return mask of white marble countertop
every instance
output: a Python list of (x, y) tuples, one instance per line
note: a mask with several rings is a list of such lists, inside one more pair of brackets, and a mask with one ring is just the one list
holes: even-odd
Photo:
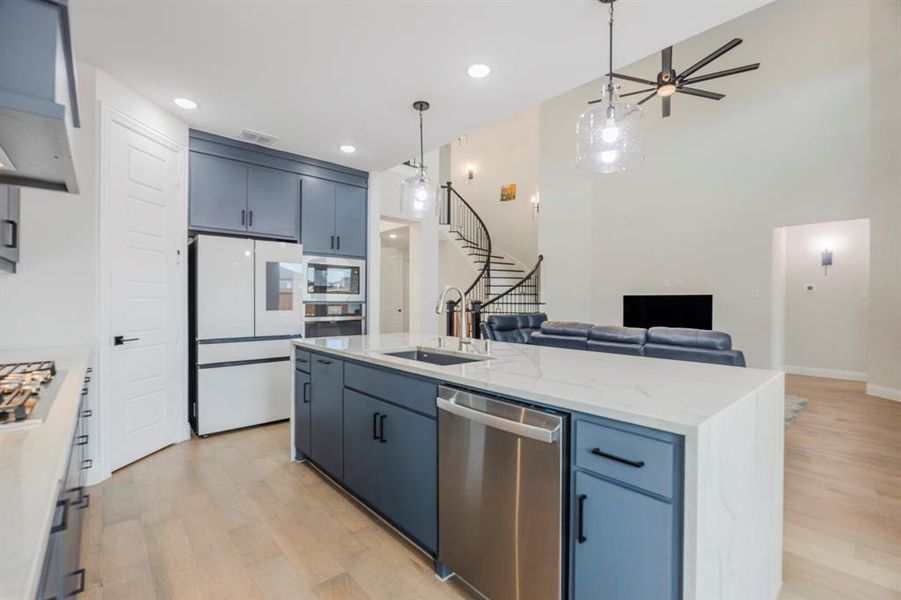
[(92, 354), (87, 347), (12, 349), (0, 351), (0, 363), (40, 360), (54, 360), (58, 371), (65, 371), (62, 382), (43, 423), (29, 428), (0, 431), (0, 513), (4, 522), (0, 539), (0, 600), (18, 600), (35, 598), (60, 483), (64, 475), (70, 446), (77, 422), (77, 411), (85, 372)]
[[(563, 409), (591, 414), (681, 434), (693, 433), (702, 424), (753, 394), (757, 389), (782, 375), (773, 371), (520, 344), (490, 342), (491, 360), (457, 365), (442, 366), (389, 356), (383, 353), (422, 346), (436, 348), (439, 337), (410, 334), (378, 334), (363, 336), (297, 339), (292, 342), (300, 347), (385, 367), (392, 368), (473, 388), (524, 399)], [(456, 350), (456, 339), (443, 337), (444, 348)], [(481, 351), (484, 342), (476, 341), (477, 349)]]

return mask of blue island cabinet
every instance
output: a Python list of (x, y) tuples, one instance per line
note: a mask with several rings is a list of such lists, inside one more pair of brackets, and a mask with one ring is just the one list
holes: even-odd
[(330, 475), (341, 481), (343, 477), (343, 379), (344, 365), (343, 361), (324, 355), (311, 353), (310, 365), (309, 408), (310, 418), (310, 458)]
[(573, 441), (571, 504), (572, 531), (571, 596), (576, 600), (673, 600), (681, 598), (682, 540), (682, 495), (683, 439), (676, 435), (595, 417), (578, 416), (575, 420), (575, 433)]

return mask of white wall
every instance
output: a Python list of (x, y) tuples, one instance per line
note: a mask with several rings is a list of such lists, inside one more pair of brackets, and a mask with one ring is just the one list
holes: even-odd
[[(538, 255), (538, 221), (533, 219), (530, 198), (538, 195), (539, 149), (538, 122), (540, 109), (536, 105), (497, 123), (478, 130), (451, 144), (451, 179), (454, 186), (485, 222), (491, 236), (493, 245), (503, 254), (514, 257), (527, 266), (534, 264)], [(517, 184), (517, 195), (514, 201), (500, 202), (501, 185)], [(470, 166), (474, 166), (474, 180), (468, 180), (467, 172)]]
[[(592, 175), (576, 170), (574, 125), (587, 100), (597, 97), (601, 84), (595, 81), (540, 105), (540, 186), (543, 198), (538, 247), (544, 255), (543, 291), (551, 317), (620, 324), (623, 293), (714, 293), (714, 327), (733, 333), (735, 347), (744, 350), (751, 366), (764, 367), (771, 365), (771, 306), (773, 229), (780, 226), (856, 218), (871, 218), (871, 277), (867, 380), (888, 390), (901, 390), (901, 235), (901, 171), (897, 167), (901, 138), (895, 104), (901, 89), (901, 31), (898, 27), (901, 4), (892, 1), (811, 3), (780, 0), (675, 46), (674, 59), (677, 69), (696, 60), (735, 36), (746, 41), (715, 64), (718, 69), (760, 61), (760, 70), (698, 86), (728, 94), (721, 102), (676, 95), (671, 118), (661, 119), (657, 100), (646, 103), (646, 162), (638, 168), (614, 175)], [(653, 75), (659, 68), (659, 55), (622, 69), (636, 75)]]
[[(869, 270), (869, 221), (865, 219), (786, 227), (785, 345), (786, 351), (786, 370), (795, 373), (865, 380), (867, 368), (867, 346)], [(826, 273), (821, 265), (820, 254), (824, 248), (832, 249), (834, 264)], [(807, 292), (805, 287), (809, 284), (816, 287), (814, 292)]]

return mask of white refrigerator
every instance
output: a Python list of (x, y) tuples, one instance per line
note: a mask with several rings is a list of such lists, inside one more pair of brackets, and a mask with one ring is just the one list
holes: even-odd
[(204, 235), (197, 235), (191, 246), (190, 330), (193, 340), (189, 415), (192, 426), (198, 436), (285, 419), (290, 417), (292, 364), (290, 339), (303, 335), (303, 300), (304, 286), (302, 246), (295, 243)]

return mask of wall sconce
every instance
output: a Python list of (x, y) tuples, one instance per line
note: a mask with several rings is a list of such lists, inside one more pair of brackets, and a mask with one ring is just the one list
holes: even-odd
[(471, 182), (474, 178), (474, 173), (475, 169), (473, 165), (468, 165), (467, 168), (467, 179)]
[(821, 252), (821, 264), (824, 269), (824, 276), (828, 276), (828, 268), (833, 265), (833, 252), (827, 248)]
[(538, 216), (540, 209), (540, 200), (537, 194), (531, 196), (530, 200), (531, 210), (531, 215), (533, 220)]

